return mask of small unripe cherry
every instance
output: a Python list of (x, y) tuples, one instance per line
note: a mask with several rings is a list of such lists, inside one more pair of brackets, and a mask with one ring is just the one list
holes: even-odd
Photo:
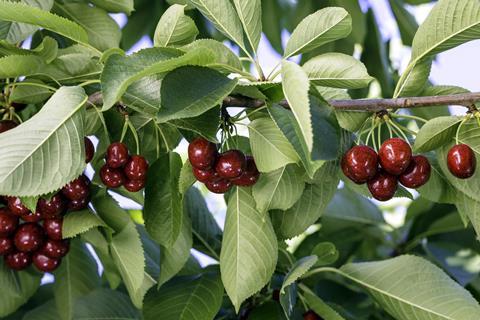
[(385, 141), (380, 148), (378, 153), (379, 159), (380, 164), (385, 171), (393, 175), (397, 176), (402, 174), (408, 167), (411, 161), (412, 157), (412, 151), (410, 146), (405, 140), (398, 138), (392, 138)]
[(467, 179), (473, 176), (475, 172), (476, 168), (476, 156), (474, 152), (471, 147), (465, 144), (459, 144), (452, 147), (449, 151), (447, 157), (447, 164), (450, 172), (456, 177), (462, 179)]
[(418, 188), (422, 186), (427, 183), (430, 177), (431, 171), (431, 166), (427, 158), (421, 155), (416, 155), (418, 156), (413, 156), (412, 160), (408, 168), (403, 174), (399, 176), (399, 180), (402, 185), (408, 188)]
[(347, 177), (355, 183), (357, 184), (361, 184), (365, 183), (376, 175), (378, 168), (378, 156), (374, 149), (370, 147), (365, 145), (355, 146), (349, 150), (347, 152), (343, 157), (341, 162), (341, 166), (342, 170), (346, 177)]

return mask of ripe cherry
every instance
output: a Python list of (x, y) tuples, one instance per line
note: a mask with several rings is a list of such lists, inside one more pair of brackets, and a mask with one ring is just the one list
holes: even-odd
[(246, 157), (241, 151), (237, 150), (230, 150), (221, 154), (218, 158), (216, 166), (216, 171), (221, 178), (227, 179), (231, 179), (236, 178), (243, 174), (246, 167)]
[(65, 197), (70, 200), (78, 200), (86, 198), (89, 196), (89, 189), (88, 180), (89, 179), (84, 176), (82, 176), (78, 178), (67, 184), (67, 185), (62, 188), (62, 192)]
[(45, 255), (51, 258), (58, 259), (63, 257), (66, 256), (69, 251), (70, 245), (68, 240), (58, 241), (49, 239), (45, 243), (41, 249), (40, 252)]
[(17, 123), (11, 120), (1, 120), (0, 123), (0, 133), (2, 133), (10, 130), (16, 127), (17, 125)]
[(218, 153), (217, 148), (215, 144), (203, 138), (197, 138), (189, 144), (188, 150), (188, 154), (189, 160), (193, 167), (204, 170), (213, 167), (215, 163)]
[(137, 192), (141, 190), (145, 187), (145, 180), (128, 180), (124, 183), (124, 187), (130, 192)]
[(30, 266), (32, 261), (31, 258), (30, 254), (23, 252), (17, 251), (15, 251), (7, 255), (3, 258), (7, 266), (11, 269), (16, 271), (20, 271), (25, 269)]
[(7, 237), (0, 237), (0, 256), (3, 256), (13, 252), (14, 248), (14, 244), (12, 239)]
[(35, 223), (27, 223), (20, 226), (17, 230), (14, 237), (14, 242), (15, 246), (19, 251), (26, 252), (32, 252), (38, 250), (42, 245), (44, 241), (44, 234), (43, 230), (41, 226)]
[(106, 165), (105, 165), (101, 168), (100, 172), (100, 176), (103, 183), (103, 184), (109, 188), (117, 188), (121, 186), (125, 181), (125, 177), (124, 174), (121, 169), (118, 169), (112, 168)]
[(204, 183), (215, 180), (218, 180), (219, 177), (217, 172), (213, 169), (206, 169), (204, 170), (193, 167), (192, 166), (192, 171), (196, 179), (201, 182)]
[(361, 184), (365, 183), (376, 175), (378, 167), (378, 156), (376, 152), (372, 148), (368, 146), (363, 145), (361, 146), (356, 146), (350, 149), (343, 157), (341, 163), (342, 170), (347, 177), (351, 180), (357, 184)]
[(303, 319), (306, 320), (322, 320), (322, 318), (316, 314), (313, 310), (308, 310), (307, 312), (303, 314)]
[(135, 155), (130, 158), (130, 159), (126, 164), (124, 170), (124, 172), (128, 179), (133, 180), (143, 180), (146, 178), (148, 169), (149, 166), (147, 161), (143, 156)]
[[(90, 198), (83, 198), (85, 199), (75, 200), (69, 201), (67, 207), (69, 211), (79, 211), (84, 209), (88, 207), (89, 199)], [(51, 218), (53, 218), (52, 216)]]
[(398, 138), (393, 138), (385, 141), (382, 145), (378, 153), (379, 157), (379, 161), (383, 169), (387, 172), (393, 175), (399, 175), (403, 173), (408, 167), (411, 161), (412, 157), (412, 151), (410, 146), (407, 142), (402, 139)]
[(21, 200), (18, 198), (14, 197), (10, 197), (9, 199), (8, 197), (8, 207), (12, 213), (18, 216), (20, 216), (25, 215), (30, 213), (30, 210), (22, 204)]
[(11, 213), (7, 208), (0, 208), (0, 237), (3, 237), (8, 236), (14, 233), (17, 227), (19, 222), (19, 218)]
[(401, 176), (400, 174), (399, 180), (405, 187), (410, 188), (418, 188), (422, 186), (427, 183), (430, 177), (431, 171), (431, 166), (427, 158), (421, 155), (416, 155), (418, 156), (413, 156), (412, 160), (409, 166), (405, 172)]
[(47, 199), (40, 198), (37, 204), (37, 211), (38, 211), (42, 214), (44, 218), (52, 218), (62, 214), (62, 213), (65, 209), (65, 202), (61, 194), (57, 193), (49, 200), (45, 200)]
[(260, 174), (257, 168), (254, 160), (252, 156), (247, 156), (246, 159), (246, 167), (244, 171), (240, 177), (231, 180), (233, 184), (237, 186), (241, 186), (245, 187), (252, 186), (257, 182), (260, 175)]
[(380, 170), (375, 177), (368, 182), (368, 188), (370, 192), (374, 198), (380, 201), (386, 201), (392, 199), (397, 189), (398, 185), (398, 180), (396, 176), (394, 176), (383, 170)]
[(95, 150), (95, 148), (92, 142), (88, 137), (84, 137), (85, 151), (86, 158), (85, 161), (86, 163), (90, 163), (94, 156)]
[(125, 165), (129, 159), (129, 153), (128, 149), (126, 145), (120, 142), (117, 142), (113, 143), (108, 147), (106, 157), (106, 161), (107, 165), (111, 168), (119, 168)]
[(44, 220), (43, 225), (44, 230), (49, 239), (56, 240), (62, 240), (62, 235), (63, 219), (59, 218), (55, 218), (53, 219), (48, 219)]
[(31, 222), (31, 223), (40, 221), (44, 218), (40, 211), (36, 211), (34, 212), (29, 212), (28, 214), (24, 215), (21, 216), (21, 219), (26, 222)]
[(61, 260), (59, 259), (51, 258), (44, 254), (40, 252), (36, 252), (32, 257), (33, 263), (38, 270), (42, 272), (52, 272), (58, 268), (61, 262)]
[(205, 183), (206, 186), (208, 190), (214, 193), (221, 194), (223, 194), (229, 191), (232, 186), (232, 183), (228, 180), (224, 179), (220, 179), (220, 180), (209, 181)]
[(459, 144), (452, 147), (449, 151), (447, 157), (447, 164), (450, 172), (456, 177), (462, 179), (466, 179), (471, 177), (474, 175), (476, 168), (476, 157), (474, 152), (468, 145), (464, 144)]

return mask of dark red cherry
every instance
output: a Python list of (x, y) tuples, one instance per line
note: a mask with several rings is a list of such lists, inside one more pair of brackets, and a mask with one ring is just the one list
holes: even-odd
[(128, 180), (124, 183), (124, 187), (130, 192), (137, 192), (141, 190), (145, 187), (145, 180)]
[(303, 319), (306, 320), (321, 320), (323, 319), (314, 312), (315, 311), (309, 310), (307, 312), (303, 314)]
[(392, 138), (385, 141), (380, 148), (378, 155), (380, 164), (384, 170), (393, 175), (399, 175), (403, 173), (408, 167), (411, 161), (412, 157), (412, 151), (410, 146), (405, 140), (398, 138)]
[(32, 257), (33, 263), (38, 270), (42, 272), (52, 272), (58, 268), (61, 262), (61, 260), (59, 259), (51, 258), (44, 254), (40, 252), (36, 252)]
[(390, 174), (384, 170), (380, 170), (375, 177), (368, 182), (368, 188), (370, 192), (374, 198), (380, 201), (386, 201), (392, 199), (394, 196), (398, 186), (398, 178), (395, 176)]
[(218, 151), (215, 144), (201, 137), (197, 138), (190, 143), (188, 147), (188, 154), (189, 160), (193, 167), (205, 170), (213, 167), (215, 163), (216, 159), (218, 155)]
[(52, 218), (62, 214), (65, 209), (66, 205), (65, 201), (60, 193), (56, 193), (50, 200), (45, 200), (47, 199), (40, 198), (37, 204), (37, 211), (38, 211), (42, 214), (44, 218)]
[(83, 199), (77, 200), (73, 200), (68, 202), (67, 207), (69, 211), (78, 211), (88, 208), (89, 198), (85, 198)]
[(464, 144), (459, 144), (452, 147), (449, 151), (447, 157), (447, 164), (450, 172), (456, 177), (462, 179), (466, 179), (471, 177), (474, 175), (476, 168), (476, 157), (474, 152), (468, 145)]
[(194, 175), (197, 180), (203, 183), (206, 183), (210, 181), (217, 180), (219, 179), (219, 176), (215, 169), (206, 169), (204, 170), (193, 167), (192, 166), (192, 171)]
[(40, 220), (44, 219), (44, 217), (41, 212), (37, 211), (33, 212), (29, 212), (28, 214), (24, 215), (21, 216), (21, 219), (26, 222), (32, 222), (30, 223), (42, 221)]
[(402, 185), (408, 188), (418, 188), (422, 186), (427, 183), (430, 177), (431, 171), (431, 166), (427, 158), (421, 155), (413, 156), (413, 157), (409, 166), (405, 172), (399, 177), (399, 181), (400, 181)]
[(11, 120), (1, 120), (0, 123), (0, 133), (2, 133), (10, 130), (16, 127), (17, 125), (17, 123)]
[(25, 269), (30, 266), (32, 261), (31, 258), (30, 254), (23, 252), (17, 251), (15, 251), (11, 253), (4, 256), (4, 260), (7, 266), (11, 269), (16, 271), (20, 271)]
[(22, 204), (21, 200), (18, 198), (14, 197), (10, 197), (9, 199), (8, 197), (8, 207), (13, 214), (19, 216), (25, 215), (30, 213), (30, 210)]
[(62, 240), (62, 235), (63, 219), (61, 218), (55, 218), (53, 219), (48, 219), (44, 220), (43, 225), (43, 227), (48, 238), (54, 240)]
[(148, 168), (149, 166), (147, 161), (143, 156), (135, 155), (130, 158), (130, 159), (127, 163), (124, 168), (124, 172), (127, 178), (131, 180), (145, 180), (147, 175)]
[(12, 239), (8, 237), (0, 237), (0, 256), (3, 256), (13, 252), (14, 248), (14, 244)]
[(123, 171), (119, 169), (112, 168), (106, 165), (105, 165), (101, 168), (100, 172), (100, 176), (103, 183), (103, 184), (109, 188), (117, 188), (121, 186), (125, 181), (126, 180)]
[(232, 184), (229, 180), (223, 179), (219, 179), (221, 180), (209, 181), (205, 184), (208, 190), (214, 193), (221, 194), (225, 193), (230, 190), (231, 186), (232, 188)]
[(129, 153), (128, 149), (126, 145), (120, 142), (116, 142), (114, 143), (113, 143), (108, 147), (106, 157), (106, 161), (107, 165), (111, 168), (118, 168), (122, 167), (126, 164), (129, 159)]
[(95, 148), (92, 142), (88, 137), (84, 137), (85, 151), (86, 158), (85, 161), (86, 163), (90, 163), (94, 156), (95, 150)]
[(231, 179), (236, 178), (243, 174), (246, 167), (246, 157), (241, 151), (237, 150), (230, 150), (224, 153), (223, 153), (218, 157), (216, 165), (216, 171), (221, 178), (227, 179)]
[(44, 241), (44, 235), (43, 228), (39, 225), (35, 223), (25, 223), (18, 228), (15, 234), (14, 238), (14, 242), (15, 246), (19, 251), (26, 252), (32, 252), (38, 250), (42, 245)]
[(78, 200), (86, 198), (89, 196), (89, 185), (88, 180), (89, 179), (84, 176), (82, 176), (78, 178), (69, 183), (65, 186), (62, 188), (62, 192), (65, 197), (70, 200)]
[(69, 251), (70, 245), (69, 241), (67, 240), (59, 241), (48, 239), (44, 244), (40, 251), (43, 254), (51, 258), (58, 259), (63, 257), (66, 256)]
[(18, 216), (13, 215), (13, 214), (9, 209), (5, 208), (0, 208), (0, 237), (3, 237), (8, 236), (14, 233), (18, 225), (19, 221), (19, 220)]
[(252, 186), (257, 182), (260, 175), (260, 174), (257, 168), (254, 160), (252, 156), (247, 156), (246, 159), (246, 167), (244, 171), (240, 177), (231, 180), (234, 185), (239, 186), (245, 187)]
[(364, 145), (359, 146), (355, 146), (348, 151), (343, 157), (341, 163), (342, 170), (346, 176), (356, 184), (361, 184), (365, 183), (376, 175), (378, 167), (378, 156), (376, 152), (371, 147)]

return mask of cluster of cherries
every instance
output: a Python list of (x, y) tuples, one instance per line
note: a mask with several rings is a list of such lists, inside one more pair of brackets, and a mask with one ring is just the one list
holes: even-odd
[(254, 185), (257, 181), (260, 174), (252, 156), (247, 156), (239, 150), (229, 150), (223, 153), (219, 153), (216, 145), (203, 138), (197, 138), (189, 144), (188, 151), (189, 160), (192, 166), (193, 173), (197, 180), (205, 184), (210, 192), (221, 194), (226, 193), (233, 185), (245, 187)]
[(117, 188), (123, 185), (129, 192), (137, 192), (141, 190), (145, 187), (146, 179), (149, 165), (147, 161), (143, 156), (137, 155), (130, 156), (128, 148), (126, 145), (120, 142), (114, 142), (108, 147), (105, 159), (105, 164), (100, 171), (100, 177), (105, 186), (109, 188)]

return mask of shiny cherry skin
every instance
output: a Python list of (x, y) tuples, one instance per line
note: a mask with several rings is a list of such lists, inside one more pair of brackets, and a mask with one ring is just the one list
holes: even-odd
[(29, 214), (21, 216), (21, 219), (26, 222), (32, 222), (30, 223), (38, 222), (44, 219), (44, 217), (41, 212), (37, 211), (33, 212), (29, 212)]
[(205, 170), (213, 167), (217, 158), (218, 154), (217, 148), (215, 144), (203, 138), (199, 137), (194, 140), (189, 144), (188, 149), (188, 154), (189, 160), (192, 166), (199, 169)]
[(346, 177), (347, 177), (355, 183), (357, 184), (361, 184), (365, 183), (376, 175), (378, 167), (378, 156), (374, 149), (370, 147), (365, 145), (355, 146), (348, 151), (343, 157), (341, 162), (341, 166), (342, 170)]
[(232, 186), (232, 183), (228, 180), (224, 179), (221, 179), (213, 181), (208, 181), (205, 185), (209, 191), (219, 194), (223, 194), (229, 191)]
[(195, 177), (199, 182), (206, 183), (210, 181), (217, 180), (219, 179), (219, 176), (217, 172), (213, 169), (206, 169), (204, 170), (193, 167), (192, 166), (192, 171)]
[(405, 140), (398, 138), (392, 138), (385, 141), (380, 148), (378, 155), (380, 164), (385, 171), (391, 174), (396, 176), (400, 175), (407, 169), (410, 164), (412, 157), (412, 151), (410, 146)]
[(44, 220), (43, 225), (44, 230), (48, 238), (52, 240), (56, 240), (58, 241), (63, 239), (62, 235), (63, 219), (59, 218), (55, 218), (53, 219), (48, 219)]
[(51, 258), (58, 259), (63, 257), (67, 255), (69, 251), (70, 247), (70, 244), (68, 240), (58, 241), (49, 239), (45, 242), (43, 246), (40, 250), (41, 253)]
[(83, 199), (88, 197), (90, 192), (89, 189), (89, 185), (88, 180), (89, 179), (84, 176), (80, 176), (80, 177), (67, 184), (67, 185), (62, 188), (62, 192), (65, 197), (70, 200), (78, 200)]
[(1, 120), (0, 123), (0, 134), (4, 132), (8, 131), (16, 127), (17, 125), (17, 123), (11, 120)]
[(83, 199), (77, 200), (73, 200), (68, 202), (67, 207), (69, 211), (78, 211), (88, 208), (89, 198), (85, 198)]
[(237, 150), (230, 150), (223, 153), (218, 157), (215, 170), (221, 178), (226, 179), (233, 179), (241, 176), (246, 168), (246, 157), (241, 151)]
[(110, 145), (107, 150), (106, 157), (106, 161), (107, 165), (111, 168), (118, 168), (122, 167), (128, 162), (129, 158), (129, 154), (128, 147), (124, 144), (120, 142), (115, 142)]
[(147, 174), (149, 165), (147, 161), (143, 156), (135, 155), (130, 158), (130, 159), (126, 164), (124, 168), (124, 172), (127, 178), (131, 180), (142, 180), (146, 179)]
[(145, 186), (146, 181), (144, 180), (128, 180), (123, 184), (126, 190), (130, 192), (138, 192), (144, 188)]
[(398, 185), (398, 178), (395, 176), (390, 174), (384, 170), (380, 170), (374, 178), (368, 181), (367, 185), (370, 192), (375, 199), (379, 201), (387, 201), (393, 198), (396, 192)]
[(253, 157), (247, 155), (246, 160), (246, 167), (244, 171), (240, 177), (231, 180), (234, 185), (238, 186), (247, 187), (255, 185), (255, 184), (258, 180), (260, 173), (258, 170)]
[(106, 165), (105, 165), (101, 168), (100, 172), (100, 176), (103, 183), (106, 187), (111, 188), (117, 188), (124, 184), (125, 180), (126, 180), (123, 171), (119, 169), (112, 168)]
[(13, 234), (17, 228), (19, 223), (19, 219), (18, 216), (13, 215), (13, 214), (9, 209), (5, 208), (0, 208), (0, 237), (5, 237)]
[(20, 271), (25, 269), (31, 265), (32, 261), (30, 254), (23, 252), (17, 251), (15, 251), (11, 253), (4, 256), (4, 260), (7, 266), (11, 269), (16, 271)]
[(13, 214), (19, 216), (26, 215), (30, 213), (30, 210), (22, 204), (21, 200), (18, 198), (14, 197), (10, 197), (9, 199), (8, 197), (8, 207)]
[(85, 151), (86, 158), (85, 161), (86, 163), (90, 163), (92, 160), (94, 156), (95, 150), (95, 148), (92, 142), (88, 137), (84, 137)]
[(449, 151), (447, 157), (447, 164), (450, 172), (456, 177), (460, 179), (467, 179), (473, 176), (475, 172), (476, 168), (476, 157), (474, 152), (471, 147), (465, 144), (459, 144), (452, 147)]
[(42, 227), (35, 223), (25, 223), (18, 228), (15, 234), (14, 238), (14, 242), (15, 246), (19, 251), (26, 252), (32, 252), (37, 250), (43, 245), (44, 241), (44, 237), (45, 235)]
[(47, 199), (40, 198), (37, 204), (37, 211), (38, 211), (42, 214), (44, 218), (52, 218), (62, 214), (66, 207), (66, 204), (64, 199), (60, 193), (56, 193), (50, 200), (45, 200)]
[(40, 252), (36, 252), (33, 256), (32, 259), (33, 263), (38, 270), (42, 272), (52, 272), (58, 268), (62, 260), (54, 258), (51, 258), (44, 254)]
[(399, 180), (402, 185), (408, 188), (414, 188), (412, 189), (418, 188), (426, 184), (430, 178), (431, 172), (431, 166), (428, 160), (425, 156), (419, 155), (415, 155), (412, 159), (410, 164), (406, 171), (401, 175), (399, 176)]
[(321, 320), (323, 319), (314, 312), (315, 311), (310, 310), (303, 314), (303, 319), (306, 320)]
[(8, 237), (0, 237), (0, 256), (3, 256), (8, 254), (14, 251), (14, 244), (12, 239)]

